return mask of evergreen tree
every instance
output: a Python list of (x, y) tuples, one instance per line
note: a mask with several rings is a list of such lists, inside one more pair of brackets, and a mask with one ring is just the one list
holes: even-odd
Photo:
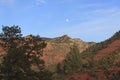
[[(43, 48), (45, 48), (46, 44), (40, 37), (31, 35), (25, 38), (22, 37), (21, 30), (18, 26), (11, 26), (13, 27), (4, 26), (2, 30), (3, 30), (3, 31), (0, 36), (1, 40), (0, 45), (1, 43), (1, 45), (6, 51), (6, 55), (5, 55), (2, 63), (0, 67), (0, 75), (1, 79), (8, 80), (19, 80), (17, 79), (24, 80), (49, 80), (47, 79), (51, 80), (52, 73), (45, 69), (44, 62), (41, 58), (41, 57), (43, 53)], [(36, 67), (37, 68), (36, 72), (35, 69), (32, 67)]]
[(57, 69), (59, 70), (57, 71), (61, 73), (62, 72), (66, 74), (68, 73), (72, 73), (76, 71), (81, 70), (82, 64), (81, 58), (78, 47), (75, 45), (74, 44), (73, 48), (70, 49), (70, 51), (66, 56), (65, 61), (64, 59), (63, 63), (59, 63)]

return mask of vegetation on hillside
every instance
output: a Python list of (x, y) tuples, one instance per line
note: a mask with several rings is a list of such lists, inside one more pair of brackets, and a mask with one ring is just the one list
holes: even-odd
[(88, 48), (82, 53), (82, 57), (84, 58), (89, 57), (94, 57), (95, 55), (95, 53), (96, 55), (98, 51), (101, 50), (105, 48), (110, 44), (116, 40), (120, 40), (120, 31), (117, 32), (110, 38), (102, 42), (96, 44)]
[[(117, 80), (120, 78), (120, 74), (119, 70), (120, 66), (120, 48), (118, 44), (117, 49), (109, 54), (101, 58), (99, 59), (101, 60), (95, 60), (94, 58), (98, 53), (100, 51), (111, 46), (109, 45), (114, 43), (113, 42), (117, 40), (119, 41), (120, 39), (120, 31), (116, 33), (115, 34), (115, 35), (105, 41), (98, 43), (88, 48), (84, 51), (81, 53), (80, 54), (80, 49), (83, 49), (78, 46), (78, 43), (82, 43), (83, 42), (75, 39), (71, 39), (69, 36), (65, 35), (64, 36), (52, 39), (47, 38), (41, 39), (39, 36), (29, 35), (25, 37), (22, 37), (21, 30), (22, 29), (18, 26), (14, 26), (16, 25), (10, 27), (8, 26), (4, 26), (3, 25), (2, 30), (4, 32), (0, 33), (0, 44), (6, 52), (1, 60), (0, 69), (0, 79), (9, 80), (19, 80), (17, 79), (24, 80), (64, 80), (67, 75), (77, 73), (79, 72), (85, 74), (87, 73), (89, 76), (93, 77), (97, 80), (99, 80), (100, 79), (99, 74), (95, 74), (98, 72), (102, 72), (106, 78), (106, 79), (111, 80)], [(68, 54), (64, 54), (62, 53), (65, 57), (64, 59), (62, 58), (62, 62), (61, 62), (47, 66), (51, 71), (47, 70), (45, 64), (45, 63), (42, 57), (43, 55), (43, 51), (47, 44), (46, 44), (44, 40), (48, 40), (46, 41), (53, 46), (52, 49), (54, 51), (52, 51), (56, 56), (57, 51), (61, 50), (65, 50), (63, 51), (59, 51), (66, 53), (68, 50), (69, 49), (69, 53)], [(86, 43), (82, 44), (83, 48), (86, 48), (88, 44)], [(74, 79), (73, 75), (70, 79), (74, 80)], [(118, 69), (118, 71), (113, 72), (114, 70)], [(55, 57), (57, 58), (61, 58), (60, 56)], [(52, 54), (52, 58), (54, 57)], [(49, 49), (51, 47), (50, 45)], [(70, 47), (71, 47), (70, 50), (69, 47)], [(76, 42), (75, 44), (73, 43)], [(51, 70), (54, 69), (56, 70)], [(67, 46), (67, 50), (66, 48)]]
[[(97, 55), (98, 51), (99, 51), (106, 48), (112, 43), (117, 40), (120, 40), (120, 31), (118, 32), (113, 36), (107, 40), (103, 42), (97, 43), (97, 44), (92, 46), (88, 48), (83, 52), (80, 55), (79, 51), (78, 51), (76, 46), (73, 46), (73, 49), (72, 47), (69, 53), (66, 57), (64, 61), (58, 64), (57, 68), (58, 70), (57, 72), (65, 75), (68, 74), (79, 72), (82, 73), (86, 73), (95, 78), (97, 79), (95, 80), (98, 80), (100, 76), (95, 72), (98, 71), (103, 72), (104, 76), (109, 80), (114, 80), (118, 79), (120, 75), (119, 76), (119, 72), (115, 73), (115, 74), (114, 76), (113, 71), (117, 69), (118, 68), (120, 68), (120, 58), (119, 60), (120, 54), (120, 49), (118, 49), (111, 53), (105, 56), (99, 60), (98, 61), (94, 60), (94, 56)], [(113, 76), (109, 76), (111, 75), (113, 74)], [(112, 70), (112, 71), (109, 70), (113, 69)]]
[(115, 51), (112, 53), (104, 57), (100, 60), (98, 62), (99, 66), (98, 64), (98, 68), (105, 68), (103, 67), (108, 68), (120, 68), (120, 49), (116, 51)]

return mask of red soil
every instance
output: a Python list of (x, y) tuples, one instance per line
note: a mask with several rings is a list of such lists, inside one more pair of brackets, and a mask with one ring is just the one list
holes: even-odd
[(4, 49), (1, 47), (0, 48), (0, 56), (3, 56), (5, 53)]
[[(90, 76), (90, 74), (93, 74), (89, 72), (91, 71), (87, 70), (85, 73), (79, 72), (72, 75), (68, 75), (66, 78), (66, 80), (71, 80), (69, 79), (73, 80), (70, 78), (74, 78), (76, 80), (108, 80), (106, 76), (104, 75), (104, 71), (106, 70), (95, 70), (94, 72), (97, 76), (97, 78), (94, 77), (96, 76)], [(118, 72), (119, 70), (120, 72), (120, 68), (115, 68), (117, 69), (110, 69), (108, 70), (112, 73), (109, 75), (109, 78), (114, 74)]]
[(102, 50), (101, 50), (95, 55), (94, 60), (99, 60), (105, 56), (113, 52), (118, 49), (120, 49), (120, 40), (117, 40), (112, 43), (106, 48)]

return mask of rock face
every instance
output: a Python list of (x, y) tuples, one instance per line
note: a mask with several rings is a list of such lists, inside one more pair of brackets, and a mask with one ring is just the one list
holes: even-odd
[(80, 52), (84, 51), (84, 50), (90, 46), (94, 45), (96, 43), (92, 42), (85, 42), (80, 39), (73, 39), (71, 38), (67, 35), (63, 35), (63, 36), (50, 39), (48, 39), (48, 38), (44, 40), (47, 42), (47, 46), (44, 50), (44, 53), (42, 58), (45, 60), (46, 65), (56, 64), (61, 61), (64, 60), (64, 59), (67, 53), (68, 54), (70, 50), (70, 49), (74, 44), (78, 46)]

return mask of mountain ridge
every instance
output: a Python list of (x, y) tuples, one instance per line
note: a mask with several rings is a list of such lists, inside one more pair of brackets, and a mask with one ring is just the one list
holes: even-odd
[[(63, 61), (66, 55), (67, 55), (74, 44), (78, 46), (80, 52), (82, 52), (87, 48), (90, 46), (94, 45), (96, 43), (94, 42), (85, 42), (82, 40), (78, 38), (72, 38), (65, 34), (66, 35), (63, 35), (59, 37), (51, 38), (41, 37), (47, 44), (47, 45), (44, 49), (42, 59), (44, 59), (45, 63), (45, 65), (57, 64), (58, 63), (62, 61), (62, 59)], [(1, 48), (0, 47), (1, 51), (0, 54), (1, 56), (5, 54), (3, 54), (3, 49)], [(30, 35), (26, 36), (24, 38), (30, 37)]]
[[(47, 65), (52, 64), (57, 64), (57, 63), (62, 61), (63, 59), (64, 61), (65, 56), (69, 53), (70, 49), (74, 44), (78, 46), (80, 52), (82, 52), (87, 48), (90, 46), (94, 45), (96, 43), (94, 42), (85, 42), (82, 40), (78, 38), (72, 38), (67, 35), (64, 35), (59, 37), (53, 38), (48, 39), (50, 38), (45, 38), (43, 39), (47, 42), (47, 46), (44, 50), (43, 58), (45, 61)], [(48, 40), (45, 40), (46, 39)]]

